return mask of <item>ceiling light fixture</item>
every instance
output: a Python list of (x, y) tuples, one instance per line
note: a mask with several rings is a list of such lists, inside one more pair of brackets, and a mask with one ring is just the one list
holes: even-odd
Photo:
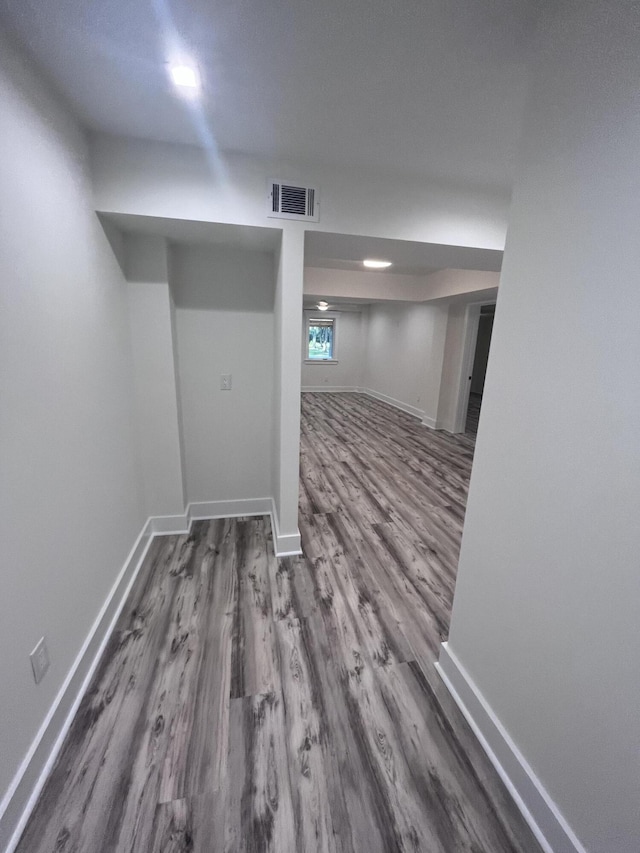
[(317, 303), (317, 307), (319, 311), (324, 311), (328, 310), (329, 306), (327, 302), (323, 300), (322, 300)]
[(391, 266), (392, 262), (387, 261), (383, 260), (369, 259), (364, 259), (363, 264), (366, 268), (373, 269), (385, 269)]
[(182, 90), (188, 90), (191, 94), (200, 89), (200, 81), (197, 69), (193, 66), (181, 64), (169, 65), (169, 71), (172, 81), (176, 87)]

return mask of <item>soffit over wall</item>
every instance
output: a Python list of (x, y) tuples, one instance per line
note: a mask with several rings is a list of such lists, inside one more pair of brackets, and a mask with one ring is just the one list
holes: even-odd
[[(488, 291), (497, 291), (502, 255), (502, 251), (439, 244), (310, 231), (305, 235), (305, 267), (304, 292), (306, 301), (325, 299), (334, 305), (343, 302), (362, 304), (387, 301), (420, 302), (449, 298), (465, 298)], [(366, 258), (392, 261), (392, 266), (383, 270), (367, 270), (361, 261)]]
[[(392, 239), (315, 231), (307, 231), (305, 237), (305, 267), (367, 272), (372, 275), (405, 275), (424, 276), (441, 269), (457, 269), (500, 272), (503, 252), (499, 250)], [(361, 265), (364, 258), (381, 259), (391, 261), (393, 266), (383, 271), (368, 271)]]
[(222, 245), (239, 249), (245, 248), (250, 250), (274, 253), (281, 246), (282, 230), (278, 228), (252, 226), (140, 215), (107, 212), (98, 214), (101, 221), (109, 223), (123, 233), (128, 233), (162, 237), (173, 243)]

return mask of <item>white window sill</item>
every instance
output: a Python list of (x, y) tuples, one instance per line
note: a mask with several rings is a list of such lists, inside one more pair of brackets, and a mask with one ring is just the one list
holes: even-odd
[(304, 362), (306, 364), (339, 364), (338, 360), (334, 359), (305, 359)]

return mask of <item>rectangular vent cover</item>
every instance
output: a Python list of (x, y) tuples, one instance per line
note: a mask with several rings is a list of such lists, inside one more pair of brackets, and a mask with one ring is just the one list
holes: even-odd
[(273, 218), (313, 221), (319, 221), (319, 192), (317, 188), (300, 186), (290, 182), (273, 180), (269, 182), (268, 217)]

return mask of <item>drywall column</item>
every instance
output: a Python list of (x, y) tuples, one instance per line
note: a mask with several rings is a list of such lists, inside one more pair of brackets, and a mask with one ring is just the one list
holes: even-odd
[[(640, 648), (638, 534), (640, 499), (639, 391), (640, 243), (637, 232), (640, 214), (640, 6), (632, 1), (560, 0), (546, 7), (515, 186), (480, 429), (472, 475), (449, 644), (459, 676), (458, 686), (468, 694), (471, 679), (575, 834), (534, 793), (527, 770), (515, 783), (556, 853), (585, 849), (593, 853), (637, 853), (640, 836)], [(523, 766), (503, 738), (503, 766)]]
[(136, 407), (144, 490), (145, 509), (148, 515), (160, 516), (184, 513), (185, 503), (174, 343), (174, 310), (169, 284), (166, 241), (159, 237), (131, 235), (126, 238), (125, 251), (136, 396)]
[(464, 431), (464, 424), (457, 423), (461, 392), (462, 372), (466, 357), (468, 322), (473, 321), (475, 314), (479, 314), (480, 309), (478, 305), (470, 306), (464, 303), (452, 303), (449, 308), (443, 356), (437, 419), (438, 428), (453, 433), (460, 430)]
[(272, 479), (275, 508), (275, 532), (277, 553), (300, 552), (300, 538), (298, 523), (299, 442), (300, 436), (301, 332), (300, 318), (302, 311), (304, 256), (304, 230), (300, 223), (288, 223), (284, 229), (277, 267), (274, 312), (275, 330), (274, 389), (273, 434), (274, 438)]
[(431, 428), (438, 428), (439, 398), (443, 372), (444, 356), (448, 319), (448, 305), (434, 304), (428, 306), (430, 318), (428, 344), (428, 352), (426, 362), (426, 376), (424, 386), (424, 407), (423, 424)]

